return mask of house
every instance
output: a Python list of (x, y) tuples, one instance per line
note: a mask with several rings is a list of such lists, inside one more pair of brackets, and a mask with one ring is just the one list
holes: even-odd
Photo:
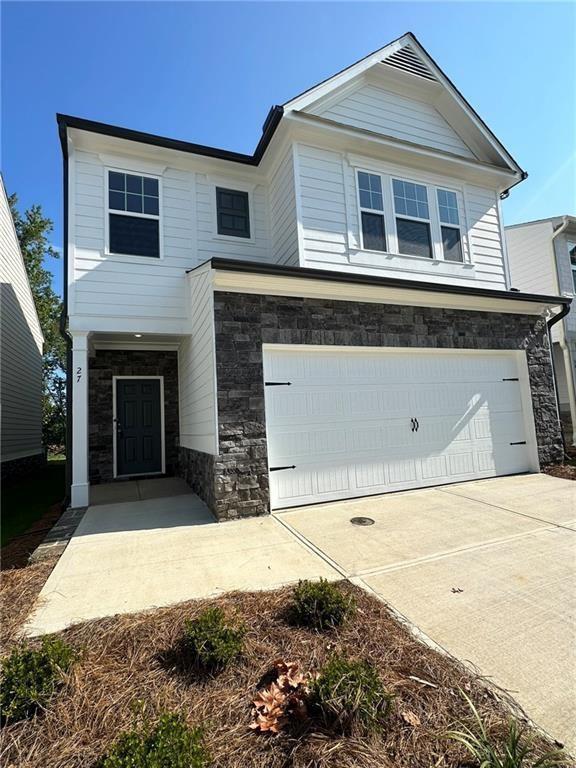
[[(573, 297), (576, 292), (576, 217), (566, 215), (508, 226), (505, 232), (509, 257), (511, 280), (513, 286), (523, 291), (560, 294)], [(571, 434), (569, 440), (575, 445), (576, 436), (573, 425), (576, 425), (576, 313), (570, 312), (551, 331), (553, 358), (561, 415)]]
[(499, 200), (527, 176), (413, 35), (409, 33), (268, 113), (255, 153), (246, 155), (62, 115), (57, 116), (63, 152), (66, 211), (67, 324), (71, 357), (70, 374), (72, 462), (71, 505), (88, 505), (90, 485), (138, 476), (180, 473), (220, 520), (304, 504), (522, 472), (562, 459), (562, 445), (547, 333), (569, 308), (570, 298), (511, 292)]
[(42, 442), (42, 365), (43, 337), (11, 213), (3, 180), (0, 175), (0, 377), (1, 409), (1, 468), (2, 482), (9, 481), (32, 471), (44, 463), (44, 452)]

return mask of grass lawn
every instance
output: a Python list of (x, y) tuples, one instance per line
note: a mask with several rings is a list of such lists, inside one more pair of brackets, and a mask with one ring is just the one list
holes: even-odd
[[(44, 710), (34, 717), (3, 727), (3, 765), (24, 768), (85, 768), (94, 766), (121, 733), (133, 726), (137, 709), (154, 724), (163, 712), (179, 713), (189, 726), (202, 726), (210, 768), (459, 768), (478, 765), (459, 744), (447, 737), (449, 729), (466, 725), (476, 727), (462, 693), (466, 692), (480, 712), (491, 742), (503, 745), (512, 713), (503, 696), (458, 662), (419, 642), (383, 603), (345, 581), (338, 588), (354, 596), (358, 609), (341, 627), (321, 632), (295, 625), (287, 619), (293, 591), (289, 587), (269, 592), (232, 593), (209, 600), (188, 602), (143, 613), (117, 616), (77, 625), (59, 634), (79, 655)], [(310, 713), (277, 735), (250, 730), (251, 705), (277, 659), (297, 663), (303, 672), (315, 674), (336, 653), (371, 662), (384, 688), (394, 697), (382, 731), (341, 733)], [(242, 655), (218, 674), (201, 674), (183, 658), (180, 643), (185, 619), (194, 618), (208, 606), (220, 606), (227, 616), (247, 627)], [(41, 564), (6, 573), (0, 588), (5, 622), (1, 630), (3, 655), (20, 642), (16, 634), (51, 566)], [(516, 717), (534, 740), (536, 754), (553, 746), (532, 731), (517, 708)], [(511, 762), (505, 765), (532, 768), (534, 760), (523, 763)], [(160, 765), (141, 761), (113, 765)], [(575, 765), (567, 756), (563, 766)], [(189, 763), (169, 762), (170, 767)]]
[(50, 459), (46, 467), (7, 487), (2, 487), (1, 502), (1, 547), (5, 546), (9, 541), (23, 533), (55, 504), (62, 500), (65, 494), (65, 461), (61, 459)]

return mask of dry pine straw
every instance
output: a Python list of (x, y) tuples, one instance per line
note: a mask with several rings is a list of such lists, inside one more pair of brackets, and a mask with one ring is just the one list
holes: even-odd
[[(115, 617), (74, 626), (62, 634), (82, 655), (68, 676), (65, 687), (54, 696), (46, 712), (29, 721), (3, 728), (0, 764), (5, 768), (89, 768), (119, 733), (133, 724), (133, 702), (142, 700), (151, 718), (162, 711), (173, 710), (183, 713), (190, 724), (205, 724), (206, 740), (215, 768), (273, 768), (304, 767), (327, 768), (452, 767), (463, 765), (466, 757), (458, 746), (441, 737), (449, 727), (469, 716), (458, 689), (466, 690), (482, 712), (495, 736), (504, 732), (508, 710), (483, 684), (456, 662), (419, 643), (379, 601), (347, 583), (342, 588), (355, 592), (358, 614), (341, 629), (323, 634), (286, 625), (285, 613), (290, 594), (289, 588), (266, 593), (232, 593), (216, 600), (194, 601), (150, 612)], [(250, 704), (259, 681), (278, 657), (298, 662), (304, 670), (317, 670), (334, 650), (373, 661), (396, 701), (384, 735), (372, 737), (340, 737), (327, 733), (316, 723), (299, 734), (263, 735), (249, 730)], [(192, 671), (181, 668), (171, 650), (179, 637), (184, 619), (193, 617), (206, 605), (216, 603), (245, 622), (248, 628), (244, 657), (215, 678), (201, 679)], [(402, 718), (402, 712), (414, 713), (421, 725), (411, 725)], [(409, 675), (431, 682), (436, 688), (411, 679)]]

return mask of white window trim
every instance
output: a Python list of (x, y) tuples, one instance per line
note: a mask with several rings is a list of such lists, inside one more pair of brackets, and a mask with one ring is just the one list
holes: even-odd
[[(389, 229), (387, 225), (386, 214), (387, 201), (384, 180), (381, 173), (372, 171), (362, 168), (354, 168), (355, 178), (356, 199), (358, 211), (358, 219), (361, 250), (364, 250), (376, 253), (385, 253), (390, 252), (390, 246)], [(385, 250), (374, 250), (366, 248), (364, 244), (364, 239), (362, 223), (362, 212), (374, 213), (383, 217), (384, 223), (384, 230)], [(363, 207), (360, 201), (360, 190), (358, 176), (361, 172), (366, 174), (379, 176), (381, 181), (382, 188), (383, 206), (382, 210)]]
[[(162, 177), (151, 173), (126, 168), (105, 166), (105, 197), (104, 216), (105, 222), (104, 226), (105, 232), (105, 257), (136, 263), (148, 264), (157, 262), (164, 259), (163, 224), (163, 200)], [(142, 256), (137, 254), (116, 253), (110, 250), (110, 213), (114, 214), (131, 216), (135, 218), (142, 218), (158, 220), (159, 224), (159, 257)], [(111, 209), (109, 205), (109, 172), (114, 172), (154, 179), (158, 181), (158, 192), (159, 214), (157, 215)]]
[(153, 473), (140, 473), (146, 476), (165, 474), (166, 470), (165, 433), (164, 381), (164, 375), (137, 376), (121, 375), (113, 375), (113, 416), (112, 424), (113, 442), (113, 478), (136, 477), (141, 475), (119, 475), (117, 472), (117, 431), (116, 427), (117, 419), (117, 384), (118, 380), (136, 380), (151, 379), (160, 381), (160, 397), (161, 419), (161, 471)]
[[(231, 178), (209, 176), (208, 180), (210, 188), (210, 200), (212, 224), (212, 239), (220, 241), (233, 242), (238, 244), (245, 243), (253, 244), (256, 242), (255, 231), (254, 200), (254, 194), (257, 184), (242, 181)], [(218, 233), (218, 229), (216, 195), (216, 188), (222, 188), (234, 191), (246, 192), (248, 195), (248, 209), (250, 233), (250, 237), (245, 237), (230, 235), (226, 235)]]
[[(465, 195), (463, 189), (455, 186), (431, 182), (420, 178), (414, 178), (393, 171), (367, 167), (356, 163), (351, 163), (354, 174), (359, 240), (360, 246), (358, 250), (372, 254), (393, 255), (408, 259), (414, 259), (428, 263), (440, 262), (454, 265), (473, 266), (470, 249), (466, 237)], [(454, 192), (457, 200), (461, 246), (464, 260), (460, 262), (445, 259), (443, 249), (437, 194), (438, 189)], [(432, 254), (432, 258), (401, 253), (399, 249), (396, 222), (396, 217), (428, 223), (430, 227)], [(393, 179), (410, 182), (425, 187), (427, 192), (429, 215), (428, 219), (401, 214), (396, 214), (394, 203), (393, 186)], [(364, 247), (361, 213), (363, 210), (383, 214), (388, 251), (377, 251)], [(358, 175), (359, 171), (380, 176), (382, 184), (384, 211), (372, 211), (361, 206), (360, 201)], [(454, 225), (448, 224), (444, 226), (457, 227)]]
[[(435, 196), (435, 203), (438, 215), (440, 242), (440, 247), (442, 251), (443, 260), (451, 263), (458, 264), (466, 263), (466, 253), (464, 247), (464, 243), (463, 239), (464, 235), (462, 228), (462, 213), (458, 200), (458, 195), (457, 191), (444, 186), (435, 186), (434, 190)], [(460, 247), (462, 255), (462, 261), (456, 261), (445, 258), (443, 241), (442, 236), (442, 227), (458, 230), (460, 237)], [(440, 216), (440, 205), (438, 199), (438, 192), (439, 190), (453, 193), (456, 197), (456, 208), (459, 222), (458, 225), (447, 222), (442, 222)]]

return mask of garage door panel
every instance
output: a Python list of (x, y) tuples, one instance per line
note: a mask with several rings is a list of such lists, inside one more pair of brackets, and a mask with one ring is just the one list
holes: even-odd
[(510, 444), (527, 442), (520, 384), (517, 357), (486, 352), (454, 354), (441, 352), (372, 350), (362, 352), (299, 350), (265, 350), (265, 381), (291, 382), (290, 386), (266, 386), (266, 413), (270, 467), (295, 467), (270, 473), (272, 507), (278, 508), (457, 481), (525, 471), (531, 469), (531, 446)]

